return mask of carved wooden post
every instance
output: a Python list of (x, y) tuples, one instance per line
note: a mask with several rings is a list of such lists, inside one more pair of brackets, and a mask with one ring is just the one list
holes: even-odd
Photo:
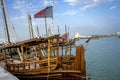
[(59, 56), (59, 37), (57, 37), (57, 56)]
[(86, 67), (85, 54), (85, 49), (82, 45), (80, 48), (82, 49), (80, 49), (81, 51), (81, 71), (83, 72), (83, 76), (86, 76)]
[(63, 44), (62, 46), (62, 57), (63, 55)]
[(25, 67), (24, 58), (24, 45), (21, 45), (21, 53), (22, 55), (21, 60), (23, 69), (23, 73), (25, 71)]
[(50, 46), (50, 39), (48, 39), (48, 72), (50, 72), (50, 53), (51, 55)]
[[(76, 49), (76, 55), (75, 59), (74, 64), (71, 65), (72, 69), (79, 71), (81, 71), (81, 72), (80, 76), (83, 78), (80, 80), (86, 80), (85, 76), (86, 78), (86, 63), (84, 53), (85, 53), (85, 49), (83, 45), (79, 45), (81, 46), (77, 46)], [(76, 65), (76, 66), (75, 67), (75, 65)]]
[(4, 56), (5, 63), (7, 63), (6, 52), (4, 48), (2, 51), (2, 52)]
[(21, 58), (23, 64), (24, 60), (24, 46), (22, 45), (21, 47), (22, 59)]
[(70, 55), (71, 57), (72, 46), (70, 43)]

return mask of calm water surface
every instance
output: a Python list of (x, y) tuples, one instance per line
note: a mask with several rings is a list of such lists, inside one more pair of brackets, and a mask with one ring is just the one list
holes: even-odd
[[(102, 38), (104, 39), (92, 40), (90, 41), (85, 54), (87, 65), (86, 63), (87, 67), (87, 75), (91, 75), (91, 77), (92, 79), (90, 80), (120, 80), (120, 38)], [(82, 40), (76, 43), (80, 44), (81, 42), (84, 43), (86, 42), (84, 41), (82, 41)]]

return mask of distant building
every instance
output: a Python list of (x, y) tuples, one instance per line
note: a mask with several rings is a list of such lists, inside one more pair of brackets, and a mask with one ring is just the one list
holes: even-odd
[(120, 32), (117, 32), (117, 35), (120, 35)]
[(117, 37), (119, 37), (120, 39), (120, 32), (117, 32)]
[(74, 37), (74, 38), (78, 39), (82, 36), (77, 32)]

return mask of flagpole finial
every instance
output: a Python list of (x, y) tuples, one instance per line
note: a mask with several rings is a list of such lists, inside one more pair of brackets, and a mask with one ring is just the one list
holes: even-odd
[(54, 6), (54, 0), (52, 0), (52, 6)]

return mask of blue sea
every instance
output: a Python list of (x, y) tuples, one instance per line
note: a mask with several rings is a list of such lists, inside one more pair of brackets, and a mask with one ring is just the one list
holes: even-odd
[[(102, 39), (95, 40), (91, 40), (87, 46), (86, 49), (85, 54), (86, 60), (87, 76), (90, 76), (91, 78), (91, 80), (120, 80), (120, 38), (100, 38)], [(85, 41), (83, 40), (79, 40), (81, 41), (77, 42), (77, 44), (81, 44), (81, 43), (85, 45), (86, 45)]]

